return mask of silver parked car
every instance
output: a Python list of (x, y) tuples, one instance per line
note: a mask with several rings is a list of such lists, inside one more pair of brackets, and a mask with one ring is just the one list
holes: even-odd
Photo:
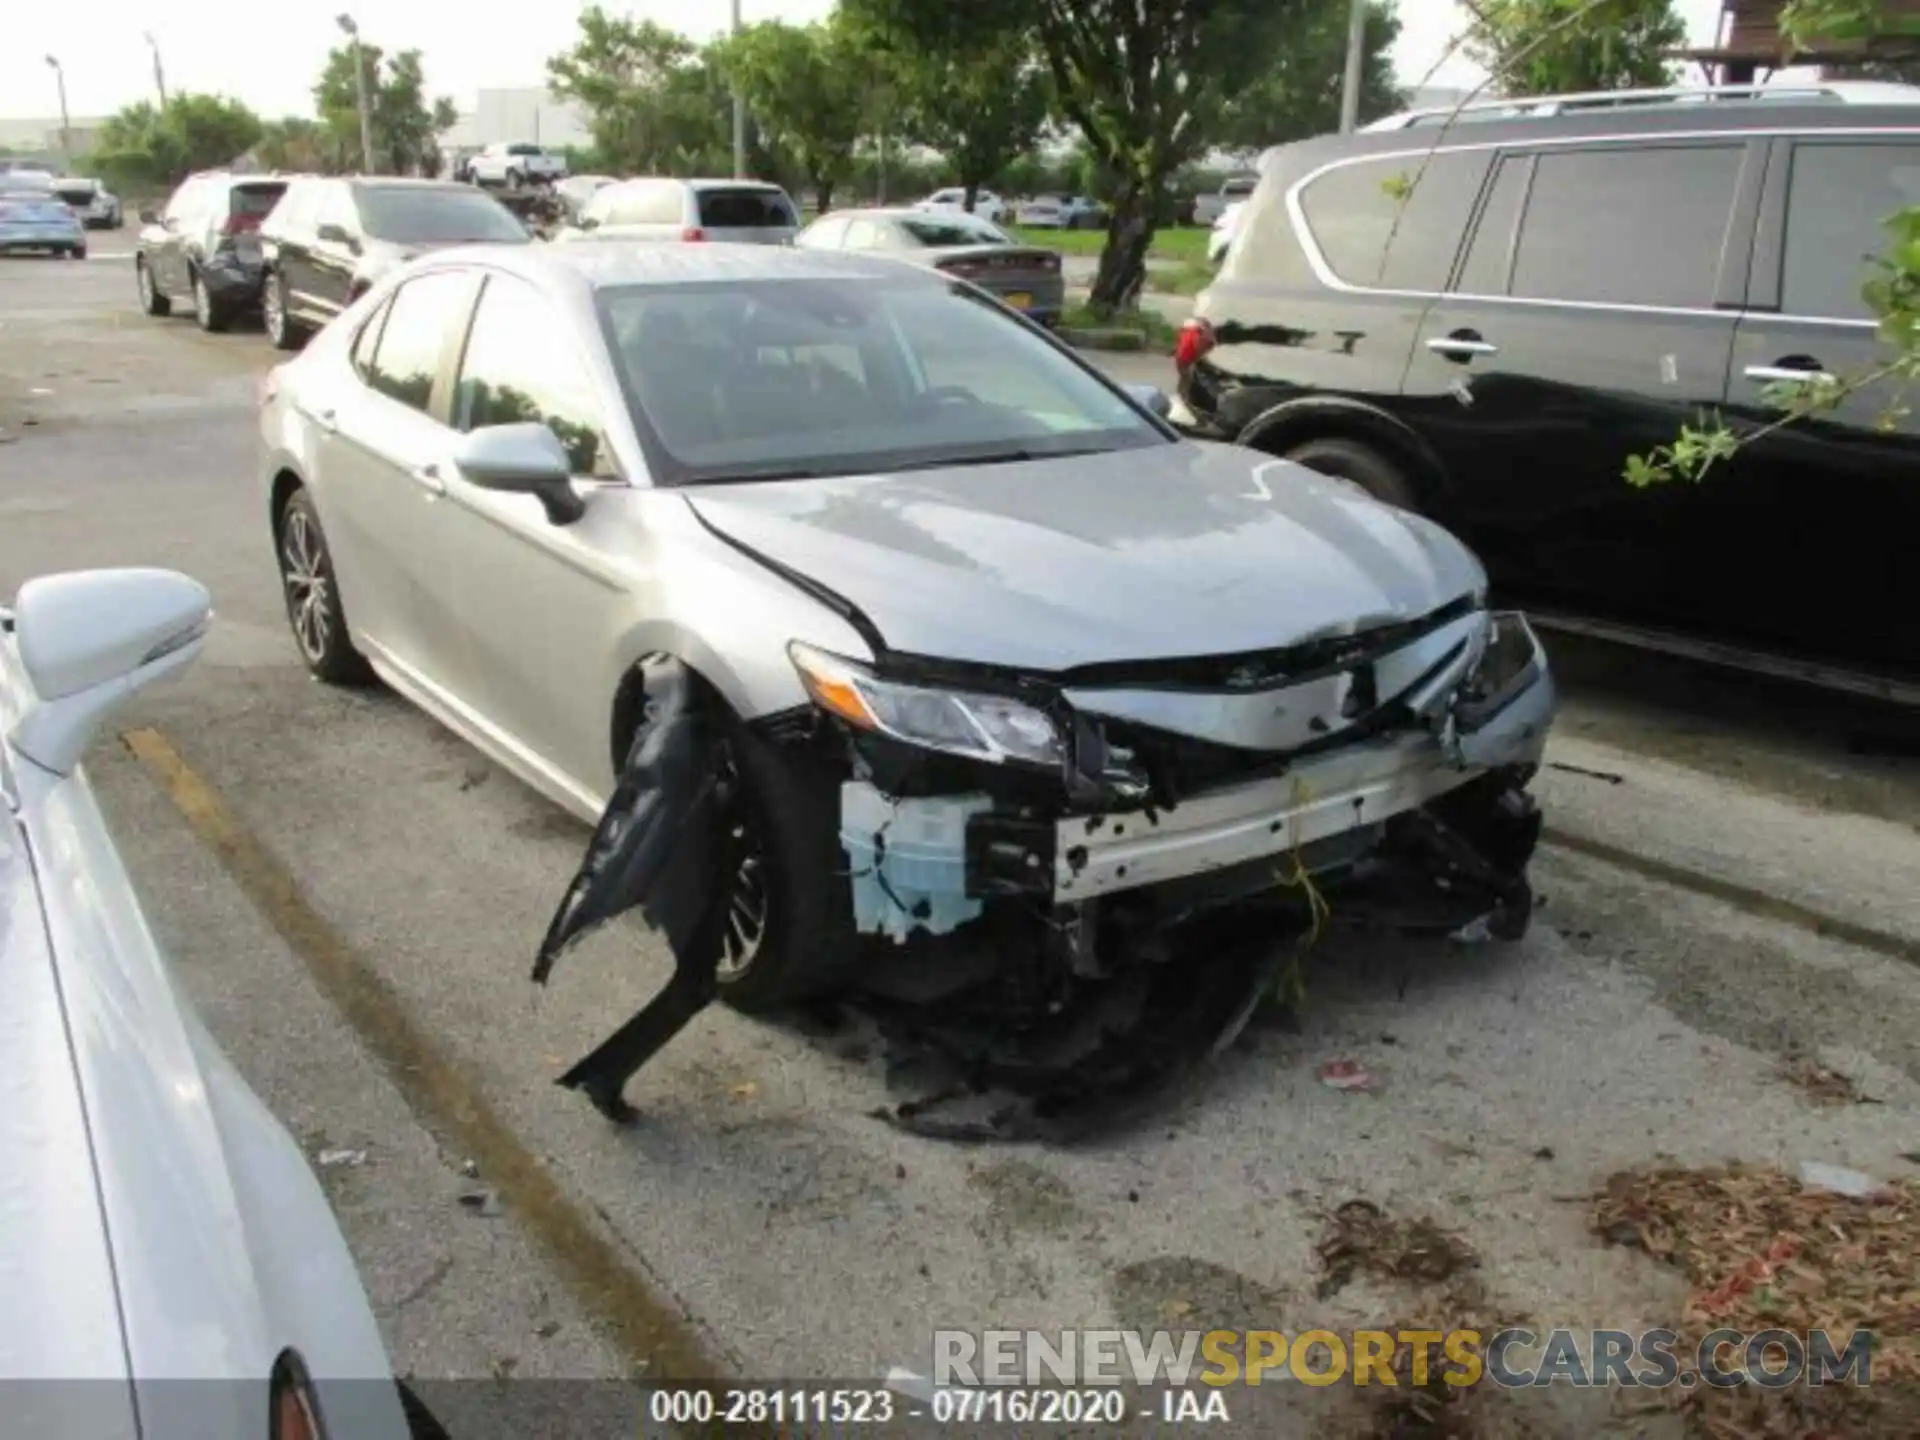
[(626, 179), (600, 188), (582, 204), (577, 221), (554, 236), (556, 240), (605, 239), (771, 244), (788, 245), (801, 228), (797, 208), (781, 186), (756, 181), (649, 178)]
[(1193, 916), (1291, 882), (1297, 895), (1393, 861), (1437, 883), (1428, 899), (1508, 937), (1527, 925), (1526, 868), (1540, 820), (1526, 793), (1555, 704), (1544, 654), (1521, 616), (1489, 611), (1483, 569), (1452, 535), (1347, 483), (1249, 449), (1185, 440), (1163, 420), (1164, 396), (1122, 387), (976, 289), (939, 272), (836, 250), (583, 243), (441, 252), (380, 283), (264, 384), (262, 501), (300, 654), (322, 680), (379, 677), (535, 788), (601, 829), (542, 949), (543, 964), (587, 925), (638, 903), (683, 963), (646, 1051), (715, 992), (753, 1010), (893, 971), (927, 978), (1011, 966), (1038, 986), (1088, 985), (1166, 956), (1167, 934)]
[(7, 1076), (6, 1121), (0, 1128), (0, 1385), (8, 1390), (2, 1431), (12, 1440), (246, 1440), (365, 1436), (370, 1440), (445, 1439), (436, 1421), (394, 1381), (376, 1320), (326, 1196), (295, 1140), (263, 1104), (209, 1035), (152, 934), (80, 762), (102, 726), (131, 695), (185, 672), (203, 648), (212, 618), (208, 591), (185, 575), (126, 568), (41, 576), (22, 585), (11, 611), (0, 611), (0, 967), (7, 989), (0, 1025), (0, 1064)]
[(1018, 243), (992, 223), (968, 213), (879, 208), (836, 211), (815, 221), (794, 242), (801, 248), (881, 253), (920, 264), (969, 281), (1045, 325), (1056, 323), (1064, 306), (1065, 288), (1059, 253), (1046, 247)]

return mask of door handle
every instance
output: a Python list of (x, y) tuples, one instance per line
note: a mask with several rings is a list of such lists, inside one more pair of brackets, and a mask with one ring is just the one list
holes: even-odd
[(315, 423), (324, 431), (329, 434), (337, 433), (338, 429), (337, 411), (333, 409), (326, 409), (314, 413), (312, 417)]
[(1754, 365), (1745, 368), (1743, 373), (1747, 379), (1761, 383), (1781, 383), (1798, 384), (1813, 383), (1827, 385), (1834, 383), (1834, 376), (1816, 366)]
[(438, 464), (430, 462), (417, 467), (410, 471), (411, 476), (429, 495), (436, 496), (444, 495), (447, 491), (447, 486)]
[(1464, 359), (1476, 356), (1490, 356), (1498, 353), (1498, 347), (1475, 336), (1442, 336), (1427, 340), (1427, 348), (1431, 351), (1454, 359)]

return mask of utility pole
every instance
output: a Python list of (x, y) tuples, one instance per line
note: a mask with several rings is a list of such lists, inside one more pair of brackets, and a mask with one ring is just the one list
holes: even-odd
[[(736, 79), (732, 91), (732, 138), (734, 179), (743, 179), (747, 178), (746, 131), (747, 114), (744, 95)], [(731, 33), (738, 37), (742, 27), (741, 0), (732, 0), (731, 15)]]
[(146, 32), (145, 38), (152, 55), (154, 78), (161, 108), (163, 112), (167, 104), (167, 96), (161, 57), (155, 36), (150, 32)]
[(63, 68), (57, 58), (50, 54), (45, 57), (47, 65), (53, 70), (56, 76), (61, 120), (61, 147), (64, 169), (70, 174), (72, 170), (72, 158), (69, 119)]
[(1352, 133), (1357, 127), (1360, 93), (1363, 79), (1366, 27), (1369, 0), (1350, 0), (1349, 24), (1341, 102), (1340, 133)]
[(375, 174), (369, 104), (363, 53), (357, 25), (350, 15), (343, 13), (336, 17), (340, 28), (350, 39), (361, 142), (363, 174)]

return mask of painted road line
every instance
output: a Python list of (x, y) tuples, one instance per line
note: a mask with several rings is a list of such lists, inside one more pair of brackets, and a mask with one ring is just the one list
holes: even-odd
[(717, 1380), (732, 1373), (672, 1298), (659, 1293), (585, 1207), (568, 1197), (550, 1169), (522, 1143), (486, 1099), (476, 1081), (411, 1016), (403, 1000), (365, 954), (306, 899), (293, 873), (247, 829), (216, 792), (156, 729), (135, 729), (121, 737), (242, 892), (285, 942), (374, 1055), (422, 1125), (474, 1160), (588, 1311), (650, 1380)]

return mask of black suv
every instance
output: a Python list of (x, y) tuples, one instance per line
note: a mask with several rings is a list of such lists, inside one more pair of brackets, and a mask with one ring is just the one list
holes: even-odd
[(529, 244), (532, 238), (526, 226), (492, 196), (470, 186), (444, 181), (362, 178), (297, 178), (260, 228), (267, 270), (263, 301), (265, 324), (270, 339), (281, 349), (296, 349), (310, 333), (346, 307), (389, 269), (430, 250), (466, 243)]
[(237, 316), (256, 308), (261, 294), (262, 260), (257, 232), (262, 219), (280, 198), (288, 183), (284, 178), (241, 173), (205, 172), (187, 177), (170, 196), (163, 211), (141, 210), (135, 253), (136, 281), (142, 309), (150, 316), (167, 316), (178, 299), (192, 304), (201, 328), (211, 331), (225, 330)]
[(1481, 553), (1497, 586), (1572, 629), (1790, 673), (1811, 658), (1854, 689), (1920, 679), (1920, 567), (1909, 554), (1920, 523), (1920, 429), (1887, 382), (1866, 387), (1828, 415), (1761, 434), (1701, 479), (1635, 489), (1622, 478), (1629, 456), (1654, 450), (1707, 410), (1745, 433), (1776, 419), (1767, 388), (1810, 372), (1858, 375), (1887, 360), (1861, 291), (1890, 239), (1881, 221), (1920, 196), (1920, 89), (1824, 84), (1797, 92), (1681, 91), (1465, 112), (1450, 123), (1405, 115), (1360, 132), (1271, 149), (1222, 269), (1178, 339), (1179, 394), (1196, 434), (1246, 444), (1344, 478), (1453, 528)]

